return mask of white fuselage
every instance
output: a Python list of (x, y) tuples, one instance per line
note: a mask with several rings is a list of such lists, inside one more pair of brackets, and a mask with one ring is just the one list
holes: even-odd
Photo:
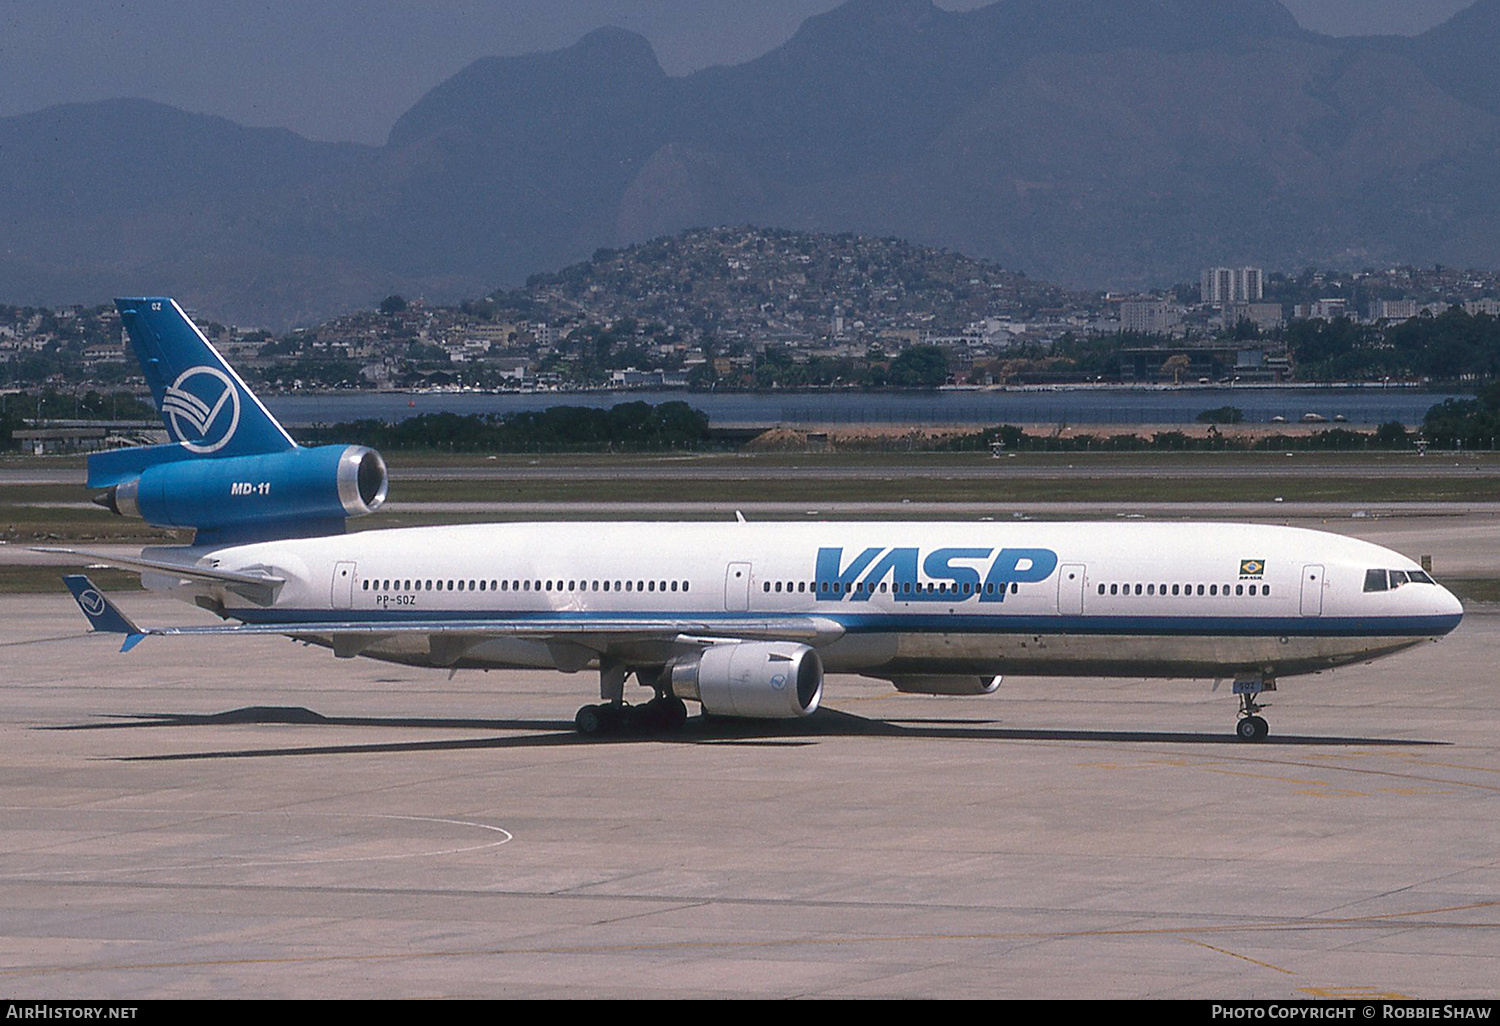
[[(1296, 674), (1374, 658), (1447, 634), (1463, 615), (1458, 601), (1404, 556), (1372, 544), (1313, 530), (1260, 525), (1148, 523), (719, 523), (572, 522), (393, 529), (202, 550), (157, 550), (228, 571), (270, 569), (287, 580), (271, 606), (261, 606), (221, 589), (148, 576), (145, 583), (215, 605), (231, 618), (265, 624), (329, 621), (474, 620), (642, 616), (704, 620), (753, 616), (810, 616), (839, 623), (844, 635), (817, 647), (827, 670), (880, 676), (1042, 674), (1171, 677)], [(556, 645), (518, 638), (494, 638), (469, 647), (456, 665), (467, 667), (560, 667)], [(362, 646), (359, 654), (420, 665), (455, 666), (426, 635), (401, 634)], [(659, 646), (621, 642), (620, 659), (644, 665), (666, 658)], [(1371, 570), (1411, 574), (1411, 583), (1367, 591)]]

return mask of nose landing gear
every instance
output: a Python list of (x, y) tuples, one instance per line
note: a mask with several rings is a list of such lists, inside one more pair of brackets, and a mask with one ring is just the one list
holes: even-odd
[[(1269, 728), (1266, 720), (1257, 715), (1246, 715), (1237, 722), (1236, 731), (1239, 738), (1246, 741), (1257, 741), (1262, 740), (1267, 736)], [(1257, 705), (1251, 708), (1259, 708)]]
[(1236, 734), (1243, 741), (1261, 741), (1267, 737), (1269, 730), (1267, 721), (1257, 714), (1266, 706), (1256, 701), (1256, 696), (1264, 691), (1276, 691), (1276, 682), (1272, 678), (1253, 677), (1234, 681), (1233, 692), (1240, 696), (1241, 702)]

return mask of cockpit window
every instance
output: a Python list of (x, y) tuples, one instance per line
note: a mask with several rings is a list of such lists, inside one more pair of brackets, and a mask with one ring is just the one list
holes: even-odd
[(1366, 573), (1363, 591), (1367, 593), (1396, 589), (1408, 583), (1435, 585), (1433, 579), (1426, 573), (1420, 570), (1398, 570), (1368, 569)]

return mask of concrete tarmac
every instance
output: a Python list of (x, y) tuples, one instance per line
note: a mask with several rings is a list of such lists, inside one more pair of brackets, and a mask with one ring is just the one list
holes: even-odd
[[(1235, 698), (1202, 682), (1009, 679), (993, 697), (909, 697), (862, 677), (830, 677), (823, 711), (807, 721), (772, 725), (693, 720), (676, 736), (583, 742), (571, 729), (572, 712), (596, 693), (590, 675), (421, 671), (332, 656), (282, 639), (149, 639), (124, 656), (110, 637), (87, 635), (72, 600), (62, 594), (0, 597), (0, 990), (21, 998), (763, 997), (1494, 998), (1500, 986), (1500, 703), (1495, 700), (1500, 611), (1473, 609), (1451, 637), (1372, 665), (1281, 681), (1264, 744), (1234, 740)], [(137, 592), (119, 598), (142, 623), (197, 622), (208, 614)]]

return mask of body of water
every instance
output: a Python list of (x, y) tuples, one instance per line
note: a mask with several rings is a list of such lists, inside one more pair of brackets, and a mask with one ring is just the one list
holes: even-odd
[(1017, 424), (1159, 425), (1192, 424), (1203, 411), (1231, 404), (1244, 412), (1246, 424), (1272, 424), (1277, 416), (1296, 424), (1308, 413), (1366, 428), (1394, 420), (1409, 426), (1420, 424), (1429, 407), (1448, 398), (1473, 398), (1455, 393), (1379, 387), (1209, 388), (1177, 389), (1084, 388), (1051, 390), (809, 393), (697, 393), (666, 391), (508, 394), (442, 393), (351, 393), (265, 397), (265, 404), (287, 425), (326, 424), (364, 419), (397, 420), (425, 413), (496, 414), (541, 410), (557, 406), (609, 407), (622, 403), (683, 401), (707, 413), (713, 426), (913, 425), (930, 426)]

